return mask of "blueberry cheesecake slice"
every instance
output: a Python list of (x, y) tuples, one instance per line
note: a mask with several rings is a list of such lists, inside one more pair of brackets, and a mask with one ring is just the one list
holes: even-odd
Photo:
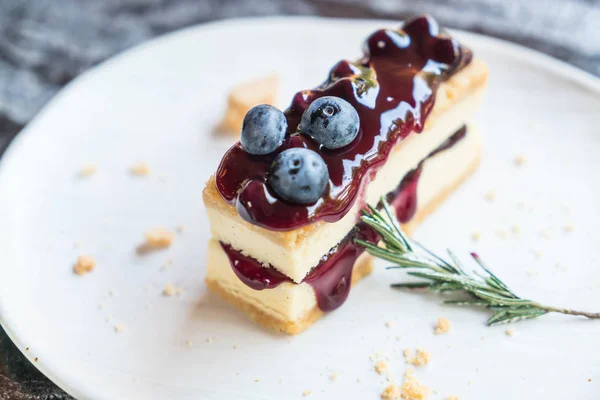
[(393, 206), (398, 218), (409, 233), (447, 197), (477, 167), (481, 152), (480, 136), (470, 122), (480, 103), (487, 81), (487, 67), (445, 31), (428, 15), (407, 20), (399, 29), (381, 29), (366, 38), (363, 57), (353, 62), (342, 60), (331, 69), (326, 80), (314, 89), (297, 92), (285, 111), (266, 105), (256, 106), (245, 115), (240, 141), (226, 152), (216, 172), (207, 182), (203, 195), (213, 237), (209, 240), (206, 282), (209, 287), (263, 326), (293, 334), (305, 329), (326, 313), (344, 304), (352, 285), (372, 271), (371, 258), (353, 243), (355, 238), (377, 239), (376, 234), (358, 221), (360, 213), (367, 203), (374, 204), (384, 195)]

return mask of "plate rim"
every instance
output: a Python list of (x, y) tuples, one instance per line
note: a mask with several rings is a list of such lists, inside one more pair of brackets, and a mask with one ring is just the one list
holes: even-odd
[[(3, 191), (6, 167), (18, 154), (24, 142), (23, 138), (37, 131), (36, 126), (39, 120), (60, 103), (60, 99), (84, 84), (101, 70), (115, 64), (126, 62), (128, 57), (132, 57), (138, 52), (147, 51), (153, 47), (167, 45), (169, 41), (177, 42), (187, 35), (197, 34), (201, 31), (209, 32), (214, 29), (229, 29), (234, 27), (239, 29), (241, 25), (248, 26), (268, 26), (277, 28), (279, 24), (298, 23), (358, 24), (367, 25), (398, 25), (400, 20), (382, 19), (362, 19), (334, 18), (318, 16), (252, 16), (213, 21), (197, 24), (157, 36), (122, 51), (83, 72), (58, 91), (12, 140), (0, 157), (0, 193)], [(513, 42), (482, 34), (458, 29), (448, 29), (469, 42), (487, 46), (487, 50), (501, 56), (512, 57), (536, 68), (540, 68), (577, 84), (600, 98), (600, 77), (539, 51)], [(86, 388), (79, 388), (74, 385), (59, 371), (55, 371), (46, 361), (32, 362), (25, 350), (25, 344), (20, 338), (24, 334), (14, 327), (19, 325), (13, 321), (19, 316), (12, 316), (5, 304), (0, 297), (0, 325), (13, 343), (30, 363), (56, 385), (70, 395), (76, 398), (96, 397), (99, 393), (85, 393)]]

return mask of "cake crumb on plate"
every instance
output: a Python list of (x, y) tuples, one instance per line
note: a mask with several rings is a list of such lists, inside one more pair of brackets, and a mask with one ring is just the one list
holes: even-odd
[(233, 88), (230, 93), (227, 100), (227, 107), (218, 131), (228, 133), (239, 134), (246, 113), (253, 107), (260, 104), (268, 104), (273, 105), (276, 99), (276, 95), (279, 87), (279, 76), (273, 73), (269, 75), (240, 83)]
[(406, 372), (405, 375), (404, 381), (401, 386), (401, 398), (407, 400), (424, 400), (428, 398), (430, 392), (429, 388), (421, 384), (417, 379), (414, 374), (413, 370), (409, 368)]
[(442, 317), (438, 318), (437, 324), (433, 332), (437, 335), (441, 334), (446, 333), (450, 330), (450, 326), (451, 326), (450, 322), (447, 318)]
[(171, 283), (167, 283), (164, 288), (162, 292), (162, 294), (168, 297), (172, 297), (175, 293), (175, 288)]
[(150, 170), (149, 166), (145, 163), (140, 163), (133, 165), (130, 169), (130, 173), (135, 176), (141, 176), (139, 177), (147, 176), (150, 174)]
[(137, 251), (138, 254), (144, 254), (152, 250), (163, 249), (167, 248), (171, 246), (174, 240), (174, 234), (166, 229), (160, 228), (156, 228), (145, 232), (145, 237), (146, 241), (142, 245), (138, 246)]
[(83, 255), (79, 256), (73, 268), (74, 273), (81, 276), (86, 274), (92, 271), (95, 267), (96, 263), (94, 259), (89, 256)]
[(116, 324), (114, 327), (115, 332), (120, 333), (125, 331), (125, 326), (121, 324)]
[(306, 390), (302, 393), (304, 397), (308, 396), (313, 392), (310, 390)]
[(393, 384), (390, 384), (385, 388), (381, 394), (381, 399), (386, 400), (393, 400), (400, 399), (401, 393), (401, 391), (399, 387)]
[(408, 349), (404, 349), (404, 355), (406, 358), (406, 363), (411, 364), (415, 366), (420, 366), (427, 365), (431, 360), (431, 354), (428, 352), (420, 348), (418, 348), (415, 355), (412, 357), (412, 352)]
[(507, 336), (511, 336), (511, 337), (515, 335), (515, 329), (513, 328), (508, 328), (505, 332)]
[(78, 174), (80, 177), (85, 178), (93, 176), (97, 171), (97, 167), (94, 165), (85, 165), (80, 168)]
[(522, 166), (526, 164), (527, 160), (526, 156), (522, 154), (518, 155), (517, 155), (514, 160), (515, 165), (520, 166)]
[(376, 363), (374, 368), (377, 373), (381, 375), (387, 372), (388, 370), (388, 365), (386, 361), (382, 360)]

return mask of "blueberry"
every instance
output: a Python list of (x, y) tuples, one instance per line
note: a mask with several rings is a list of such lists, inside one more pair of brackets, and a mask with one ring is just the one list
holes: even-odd
[(249, 110), (245, 116), (243, 122), (240, 142), (243, 148), (247, 153), (257, 155), (262, 155), (270, 153), (277, 149), (283, 142), (287, 128), (287, 121), (283, 113), (275, 107), (266, 104), (256, 106)]
[(311, 150), (304, 148), (290, 148), (280, 153), (273, 162), (270, 168), (268, 182), (272, 189), (283, 199), (293, 203), (304, 204), (314, 204), (324, 193), (329, 180), (329, 175), (327, 166), (319, 154)]
[(313, 101), (303, 115), (300, 124), (300, 130), (309, 135), (316, 141), (328, 149), (335, 149), (343, 147), (352, 142), (358, 134), (360, 123), (358, 113), (350, 103), (338, 97), (330, 96), (325, 96)]

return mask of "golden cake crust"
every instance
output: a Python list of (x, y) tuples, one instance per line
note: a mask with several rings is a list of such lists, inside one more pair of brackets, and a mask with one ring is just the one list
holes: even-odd
[[(209, 289), (217, 293), (230, 304), (243, 311), (254, 321), (265, 328), (286, 333), (292, 335), (299, 333), (306, 329), (323, 316), (324, 313), (317, 305), (309, 311), (299, 320), (292, 321), (279, 319), (270, 314), (268, 314), (251, 302), (249, 302), (221, 286), (218, 280), (206, 278), (205, 281)], [(373, 268), (373, 257), (364, 252), (356, 261), (352, 273), (352, 286), (371, 273)]]
[[(217, 189), (214, 175), (210, 176), (203, 191), (203, 200), (206, 208), (213, 209), (234, 219), (238, 223), (264, 238), (278, 244), (287, 249), (294, 249), (316, 229), (327, 222), (319, 221), (288, 231), (274, 231), (260, 227), (244, 220), (240, 217), (234, 205), (227, 203), (221, 196)], [(445, 82), (440, 85), (436, 97), (436, 102), (425, 124), (425, 129), (435, 124), (436, 116), (443, 113), (477, 89), (484, 87), (487, 81), (488, 73), (486, 65), (476, 57), (472, 62)], [(402, 144), (411, 140), (412, 134), (391, 151), (396, 152), (402, 148)], [(415, 221), (419, 218), (418, 214)]]
[[(206, 278), (205, 281), (209, 289), (217, 293), (229, 303), (248, 314), (252, 320), (265, 328), (283, 332), (293, 335), (301, 332), (309, 327), (323, 316), (324, 312), (316, 306), (308, 312), (299, 320), (292, 321), (279, 319), (270, 314), (267, 314), (253, 303), (246, 300), (221, 286), (218, 280)], [(435, 198), (419, 211), (411, 221), (407, 224), (402, 225), (404, 231), (410, 236), (421, 222), (439, 206), (457, 188), (476, 170), (480, 161), (480, 157), (477, 157), (468, 168), (466, 173), (461, 176), (451, 185), (444, 190), (437, 194)], [(374, 258), (367, 253), (363, 253), (355, 263), (352, 276), (352, 286), (368, 275), (372, 272)]]

